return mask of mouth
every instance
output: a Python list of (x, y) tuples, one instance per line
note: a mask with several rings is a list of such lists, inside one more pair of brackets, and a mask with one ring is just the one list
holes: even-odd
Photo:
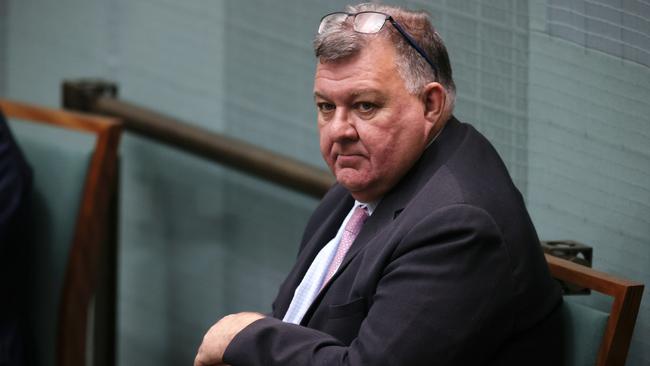
[(339, 154), (337, 155), (336, 156), (336, 163), (341, 166), (349, 166), (354, 165), (364, 158), (364, 156), (360, 154)]

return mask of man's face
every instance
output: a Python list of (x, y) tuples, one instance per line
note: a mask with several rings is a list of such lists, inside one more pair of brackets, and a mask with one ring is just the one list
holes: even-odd
[(317, 64), (314, 89), (315, 101), (318, 111), (318, 123), (320, 135), (320, 148), (323, 157), (339, 182), (350, 191), (356, 200), (370, 202), (380, 198), (390, 190), (412, 166), (424, 150), (433, 124), (425, 118), (425, 105), (419, 98), (408, 93), (396, 67), (395, 50), (388, 40), (376, 35), (359, 54), (343, 60)]

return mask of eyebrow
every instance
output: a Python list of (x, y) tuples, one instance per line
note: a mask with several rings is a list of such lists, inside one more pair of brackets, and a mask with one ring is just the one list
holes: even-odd
[[(350, 98), (353, 99), (363, 96), (369, 95), (383, 100), (385, 98), (379, 90), (375, 89), (363, 89), (354, 91), (350, 94)], [(325, 95), (315, 90), (314, 95), (314, 99), (320, 98), (323, 99), (328, 100), (331, 98), (329, 98)]]
[(314, 94), (314, 99), (320, 98), (323, 99), (329, 99), (324, 95), (322, 94), (317, 91), (315, 91)]

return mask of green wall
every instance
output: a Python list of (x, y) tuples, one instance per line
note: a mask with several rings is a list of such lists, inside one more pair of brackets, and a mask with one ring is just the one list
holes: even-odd
[[(594, 266), (600, 270), (650, 284), (650, 67), (597, 49), (586, 48), (575, 40), (549, 35), (548, 19), (552, 14), (542, 11), (544, 1), (539, 1), (531, 7), (530, 61), (528, 91), (529, 117), (528, 206), (542, 239), (574, 239), (594, 247)], [(646, 288), (628, 358), (628, 365), (645, 365), (650, 363), (650, 298)], [(604, 309), (609, 305), (598, 296), (583, 301)], [(646, 35), (650, 34), (650, 21), (648, 24)]]
[[(542, 239), (575, 239), (595, 247), (594, 267), (650, 284), (650, 65), (650, 6), (638, 0), (542, 0), (516, 1), (423, 0), (389, 2), (428, 10), (449, 48), (458, 88), (457, 117), (479, 127), (497, 147), (525, 198)], [(0, 3), (0, 95), (57, 107), (61, 79), (100, 76), (118, 82), (122, 98), (324, 168), (317, 148), (317, 134), (311, 90), (314, 62), (310, 43), (321, 15), (343, 8), (345, 1), (323, 1), (104, 0), (6, 0)], [(122, 163), (120, 217), (118, 360), (120, 365), (171, 365), (190, 363), (204, 331), (224, 313), (241, 310), (267, 311), (277, 287), (293, 261), (301, 230), (317, 201), (129, 134), (121, 144)], [(650, 296), (644, 298), (628, 361), (629, 366), (650, 363)], [(582, 300), (603, 307), (599, 297)]]

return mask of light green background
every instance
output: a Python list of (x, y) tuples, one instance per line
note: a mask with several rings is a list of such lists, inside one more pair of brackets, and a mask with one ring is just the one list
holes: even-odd
[[(650, 283), (650, 70), (641, 56), (633, 58), (587, 42), (578, 42), (555, 31), (557, 8), (590, 9), (619, 14), (621, 21), (607, 20), (608, 29), (630, 31), (623, 19), (635, 20), (636, 50), (640, 53), (650, 34), (650, 6), (640, 0), (589, 1), (500, 0), (496, 1), (441, 0), (390, 2), (429, 11), (450, 50), (458, 88), (457, 117), (477, 126), (497, 147), (524, 196), (542, 239), (576, 239), (594, 247), (596, 269)], [(344, 1), (86, 0), (0, 0), (0, 96), (58, 107), (60, 82), (65, 78), (102, 77), (118, 82), (124, 99), (323, 167), (319, 154), (311, 89), (314, 64), (310, 43), (321, 15), (343, 8)], [(301, 231), (316, 201), (127, 133), (121, 144), (122, 163), (120, 217), (118, 360), (120, 365), (167, 365), (190, 364), (205, 329), (225, 313), (246, 309), (268, 311), (277, 286), (293, 261)], [(627, 365), (650, 364), (650, 294), (645, 294)], [(571, 26), (580, 34), (599, 36), (586, 21)], [(603, 300), (581, 299), (603, 308)]]

